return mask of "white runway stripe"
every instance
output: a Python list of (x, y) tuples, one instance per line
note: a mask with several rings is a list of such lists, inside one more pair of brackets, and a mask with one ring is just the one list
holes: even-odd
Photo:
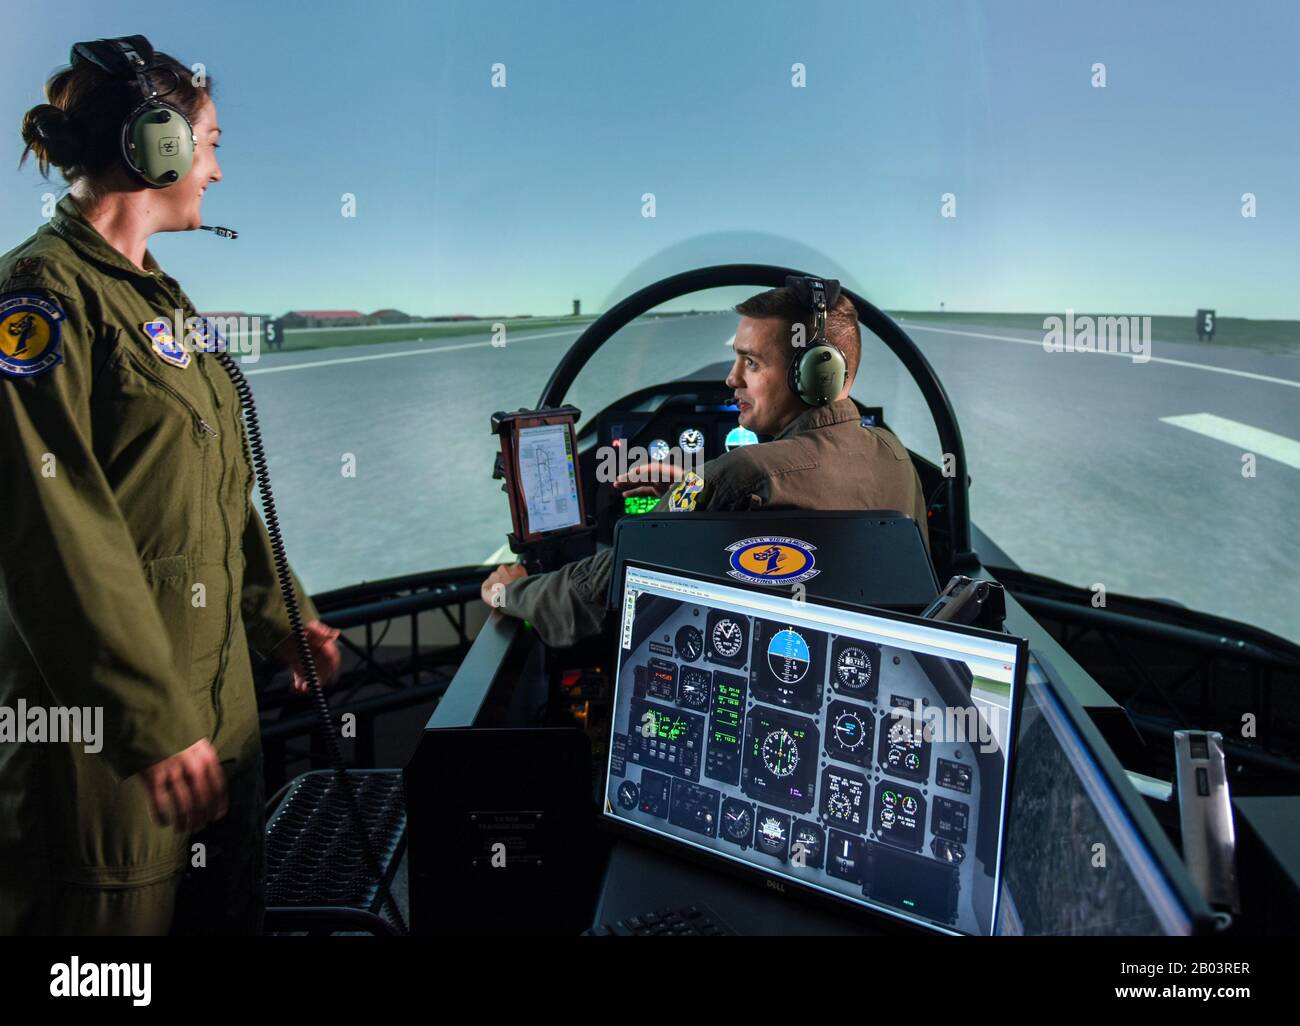
[(1208, 413), (1200, 413), (1160, 418), (1162, 423), (1170, 424), (1228, 444), (1245, 452), (1249, 452), (1266, 457), (1296, 469), (1300, 469), (1300, 442), (1282, 435)]
[[(1183, 367), (1233, 376), (1296, 388), (1300, 388), (1300, 381), (1281, 378), (1250, 372), (1181, 360), (1151, 356), (1149, 362)], [(903, 321), (907, 332), (930, 332), (1001, 341), (1042, 347), (1042, 341), (1038, 340), (974, 332), (923, 326), (914, 322)], [(1116, 356), (1131, 360), (1131, 354), (1108, 352), (1101, 352), (1094, 355)]]
[[(413, 350), (318, 360), (281, 366), (244, 369), (244, 375), (250, 375), (292, 371), (394, 358), (441, 353), (471, 348), (489, 347), (493, 343), (489, 340)], [(507, 334), (507, 346), (522, 341), (578, 334), (571, 330), (566, 330), (510, 338)]]

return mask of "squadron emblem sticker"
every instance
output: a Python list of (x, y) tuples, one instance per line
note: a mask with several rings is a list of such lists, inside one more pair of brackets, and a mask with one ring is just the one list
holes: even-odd
[(58, 303), (47, 297), (33, 294), (13, 294), (0, 298), (0, 373), (12, 377), (31, 377), (45, 373), (63, 360), (59, 349), (61, 324), (66, 315)]
[(180, 368), (186, 368), (192, 359), (189, 351), (173, 337), (170, 323), (165, 319), (156, 319), (141, 326), (151, 341), (154, 352), (166, 362)]
[(810, 579), (820, 572), (815, 566), (814, 546), (798, 539), (779, 536), (767, 536), (746, 539), (732, 544), (724, 550), (729, 554), (731, 568), (727, 572), (729, 576), (744, 582), (761, 585), (790, 585)]
[(673, 512), (689, 512), (695, 510), (699, 494), (703, 490), (705, 482), (703, 478), (693, 472), (687, 472), (682, 481), (677, 484), (669, 494), (668, 509)]

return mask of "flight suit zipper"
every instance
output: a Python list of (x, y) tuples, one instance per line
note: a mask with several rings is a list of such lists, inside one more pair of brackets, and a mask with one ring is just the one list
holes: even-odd
[[(224, 444), (219, 443), (219, 453), (222, 459), (218, 491), (218, 513), (222, 522), (224, 544), (222, 562), (227, 581), (227, 599), (225, 611), (225, 628), (218, 669), (210, 689), (211, 700), (215, 714), (213, 733), (215, 738), (221, 725), (222, 711), (219, 690), (228, 662), (233, 624), (231, 605), (237, 598), (234, 593), (234, 576), (230, 570), (231, 552), (231, 529), (226, 513), (224, 497), (228, 470)], [(207, 361), (199, 354), (194, 354), (212, 397), (215, 408), (220, 407), (215, 388), (207, 369)]]
[[(223, 534), (222, 563), (227, 582), (223, 639), (218, 667), (209, 689), (211, 705), (214, 711), (213, 740), (218, 735), (222, 719), (222, 711), (219, 690), (227, 667), (233, 630), (232, 604), (237, 598), (234, 593), (234, 576), (230, 569), (232, 533), (226, 513), (225, 490), (228, 471), (224, 439), (219, 439), (217, 445), (221, 466), (216, 499), (217, 512), (222, 524)], [(195, 352), (192, 356), (208, 388), (215, 409), (219, 411), (222, 405), (208, 370), (204, 353)], [(197, 316), (196, 311), (177, 300), (161, 280), (156, 279), (156, 285), (172, 304), (172, 309), (184, 311), (186, 317)], [(213, 436), (217, 436), (217, 431), (200, 418), (203, 428)]]

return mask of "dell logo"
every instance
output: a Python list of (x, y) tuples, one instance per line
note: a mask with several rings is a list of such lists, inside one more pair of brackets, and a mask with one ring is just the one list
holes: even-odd
[(785, 887), (783, 883), (777, 880), (769, 879), (765, 881), (768, 888), (783, 894), (785, 893)]

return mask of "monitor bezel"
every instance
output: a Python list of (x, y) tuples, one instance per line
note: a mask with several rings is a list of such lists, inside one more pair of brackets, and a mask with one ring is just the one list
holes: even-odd
[[(1098, 727), (1068, 686), (1063, 684), (1061, 675), (1048, 656), (1038, 649), (1033, 655), (1043, 670), (1043, 686), (1074, 733), (1076, 740), (1093, 763), (1109, 789), (1116, 808), (1127, 819), (1129, 827), (1143, 845), (1192, 924), (1190, 936), (1205, 936), (1216, 933), (1214, 912), (1192, 882), (1183, 861), (1154, 814), (1143, 799), (1129, 784), (1125, 769)], [(1014, 836), (1013, 826), (1008, 818), (1003, 846), (1010, 847)], [(1049, 725), (1059, 745), (1061, 740), (1049, 718)], [(1029, 694), (1027, 684), (1021, 698)]]
[[(857, 921), (917, 935), (996, 936), (1003, 878), (1003, 864), (1009, 829), (1009, 804), (1014, 785), (1015, 765), (1014, 757), (1028, 665), (1029, 645), (1026, 639), (994, 631), (925, 618), (881, 607), (808, 596), (808, 604), (850, 612), (860, 612), (899, 622), (927, 626), (953, 633), (1013, 644), (1017, 653), (1012, 683), (1011, 712), (1008, 727), (1008, 748), (1003, 754), (1007, 762), (1001, 823), (1002, 843), (999, 849), (990, 934), (971, 934), (918, 920), (881, 904), (865, 904), (691, 842), (667, 836), (605, 812), (610, 778), (609, 768), (616, 723), (617, 690), (611, 693), (611, 720), (606, 738), (609, 749), (603, 765), (597, 823), (602, 831), (730, 874), (734, 878), (765, 887), (774, 895), (792, 896), (806, 903), (842, 912)], [(703, 583), (769, 595), (773, 590), (738, 582), (726, 584), (706, 575), (641, 560), (628, 559), (622, 565), (618, 590), (620, 613), (629, 569), (651, 570)], [(621, 648), (616, 648), (615, 682), (621, 669)]]

